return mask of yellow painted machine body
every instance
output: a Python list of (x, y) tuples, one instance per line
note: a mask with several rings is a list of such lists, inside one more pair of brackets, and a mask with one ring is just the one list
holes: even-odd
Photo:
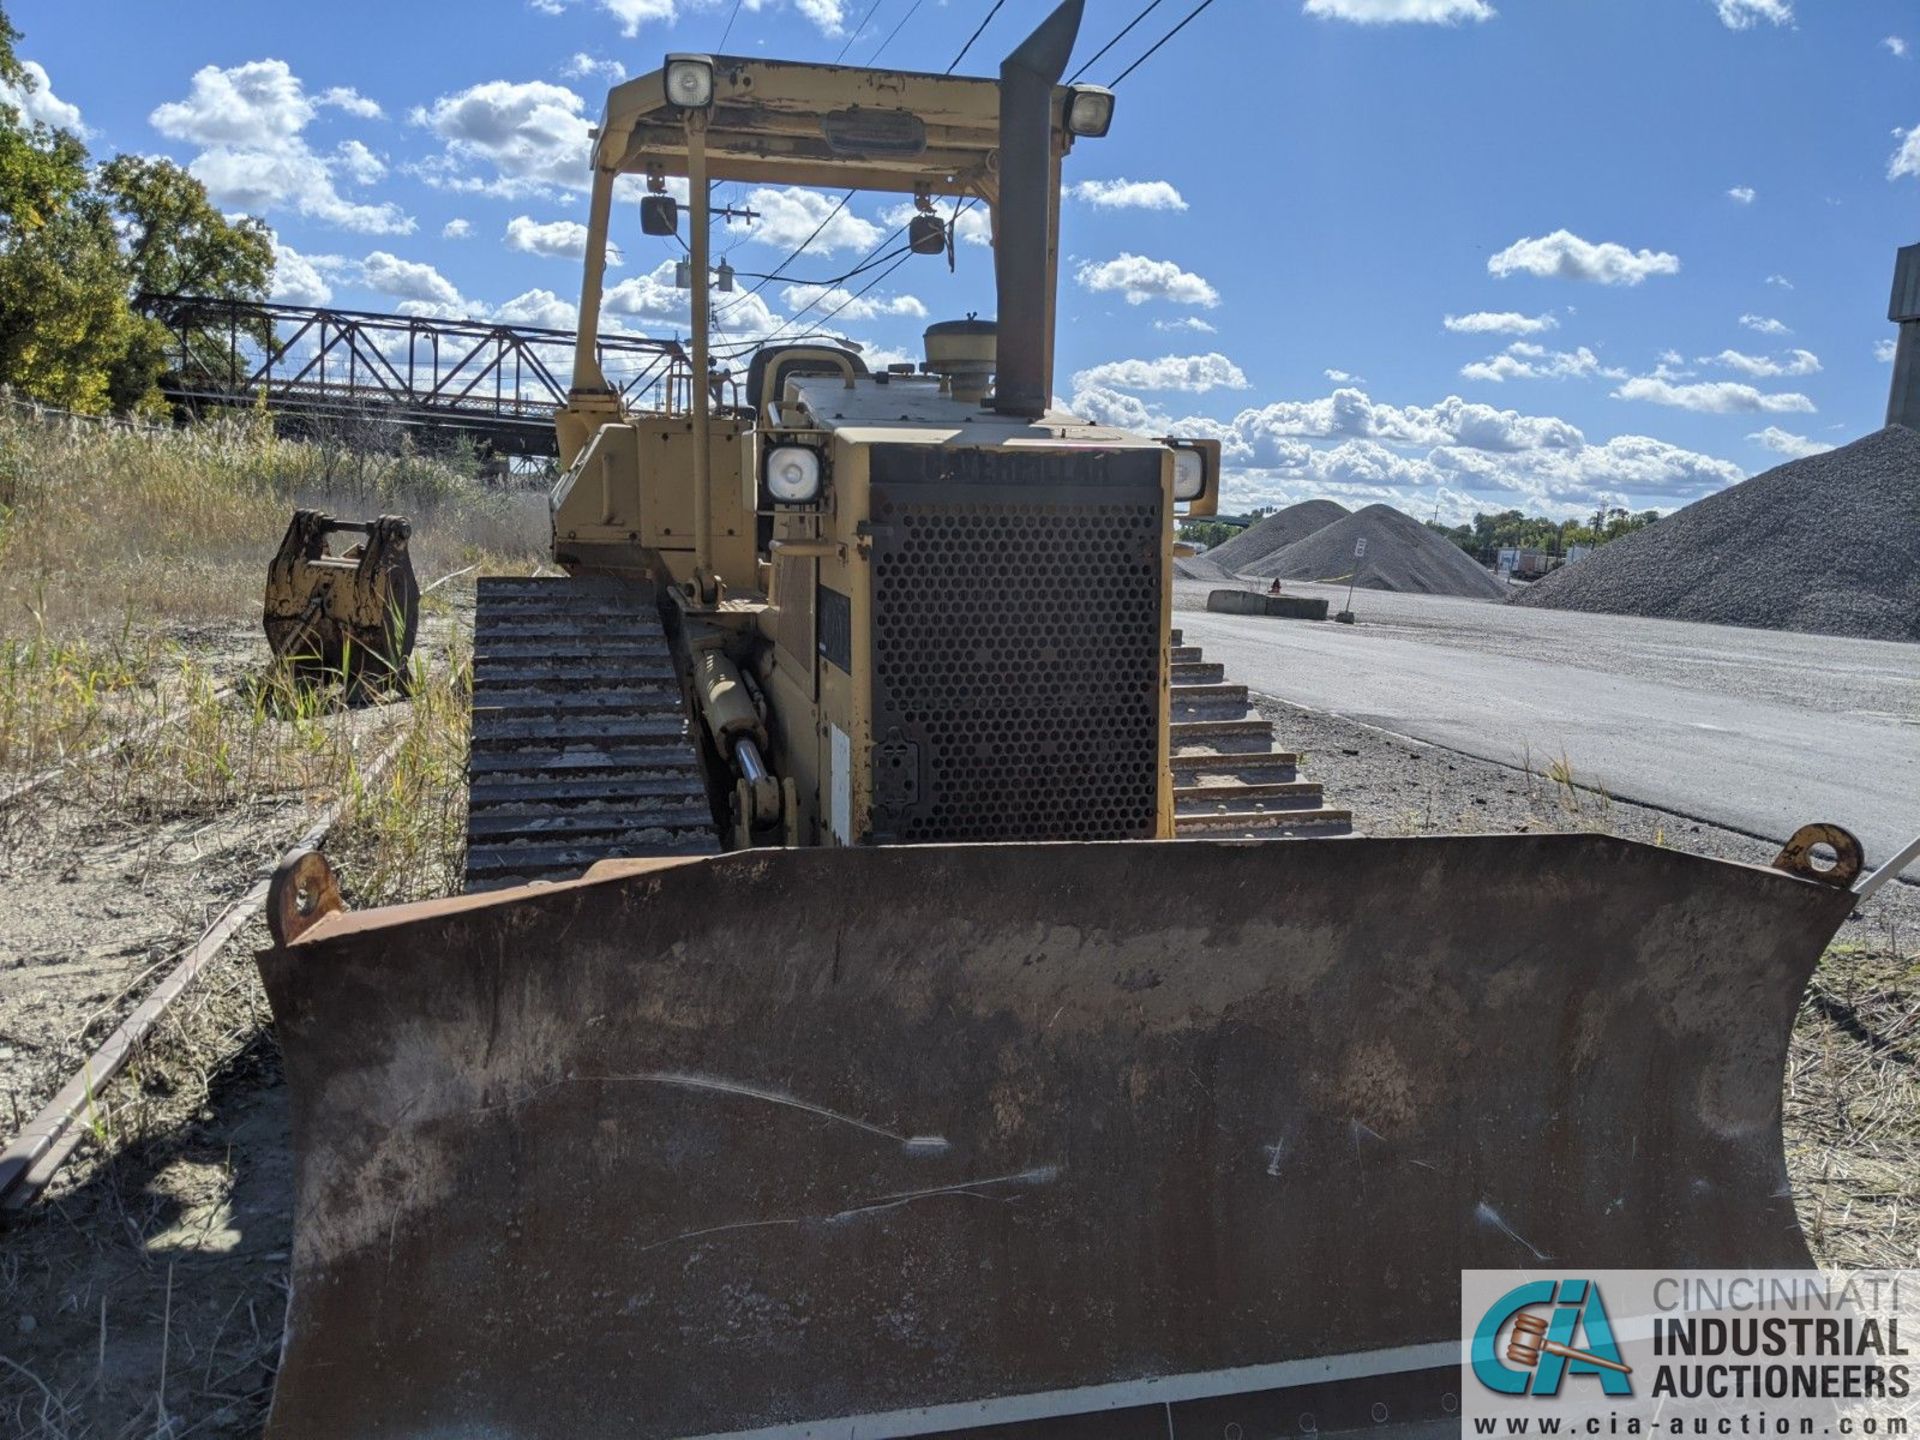
[[(1064, 87), (1045, 75), (1029, 99), (1028, 187), (1017, 201), (1008, 188), (1001, 81), (711, 57), (711, 107), (683, 111), (669, 99), (669, 69), (616, 88), (599, 132), (573, 399), (558, 421), (568, 468), (552, 497), (554, 561), (570, 573), (619, 577), (660, 594), (687, 655), (720, 649), (765, 704), (771, 773), (794, 793), (791, 810), (744, 825), (730, 812), (728, 842), (842, 845), (895, 841), (1167, 838), (1174, 830), (1167, 685), (1175, 515), (1213, 512), (1221, 461), (1217, 441), (1166, 442), (1051, 409), (1050, 382), (1029, 380), (1026, 404), (1005, 405), (1011, 345), (1035, 374), (1051, 379), (1062, 159), (1074, 148), (1075, 106), (1093, 87)], [(719, 180), (889, 190), (915, 197), (931, 221), (937, 197), (990, 205), (1005, 320), (933, 327), (929, 364), (874, 374), (847, 348), (803, 337), (770, 345), (731, 404), (707, 353), (706, 189)], [(663, 413), (626, 413), (593, 358), (615, 179), (623, 175), (691, 181), (692, 372)], [(816, 499), (783, 504), (766, 485), (767, 457), (790, 446), (816, 454), (824, 478)], [(1199, 456), (1205, 480), (1175, 501), (1176, 451)], [(725, 765), (728, 751), (706, 715), (713, 760)]]

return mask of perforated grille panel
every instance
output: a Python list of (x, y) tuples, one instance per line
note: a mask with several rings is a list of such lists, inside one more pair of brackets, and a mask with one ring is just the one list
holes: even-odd
[(899, 841), (1093, 840), (1153, 836), (1159, 767), (1161, 552), (1160, 461), (1154, 452), (1035, 454), (880, 447), (873, 461), (875, 786), (874, 839)]

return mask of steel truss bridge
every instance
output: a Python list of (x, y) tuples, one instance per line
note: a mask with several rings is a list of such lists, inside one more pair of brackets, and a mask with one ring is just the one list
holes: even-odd
[[(176, 406), (197, 414), (225, 408), (264, 408), (287, 433), (340, 432), (363, 444), (406, 434), (425, 448), (463, 439), (501, 457), (550, 457), (557, 454), (552, 412), (566, 402), (575, 338), (571, 331), (510, 324), (175, 295), (142, 295), (135, 308), (164, 325), (172, 339), (163, 391)], [(686, 404), (690, 366), (680, 342), (604, 333), (596, 341), (602, 369), (630, 407), (667, 409)]]

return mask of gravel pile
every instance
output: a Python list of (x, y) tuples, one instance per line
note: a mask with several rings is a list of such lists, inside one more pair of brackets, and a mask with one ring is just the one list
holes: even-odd
[[(1507, 593), (1504, 585), (1443, 536), (1390, 506), (1376, 503), (1242, 569), (1244, 574), (1295, 580), (1343, 580), (1353, 572), (1358, 588), (1479, 598), (1501, 598)], [(1366, 556), (1357, 562), (1353, 557), (1357, 540), (1367, 540)]]
[(1200, 556), (1175, 562), (1177, 571), (1189, 579), (1228, 579), (1237, 573), (1249, 573), (1254, 564), (1312, 534), (1347, 517), (1350, 512), (1335, 502), (1319, 499), (1293, 505), (1261, 519), (1240, 534)]
[(1886, 640), (1920, 641), (1920, 432), (1890, 426), (1839, 449), (1783, 465), (1695, 503), (1548, 576), (1513, 598), (1517, 604)]

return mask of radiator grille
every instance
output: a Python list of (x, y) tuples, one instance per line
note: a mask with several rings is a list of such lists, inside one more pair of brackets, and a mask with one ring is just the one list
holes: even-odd
[(1147, 453), (1044, 455), (920, 450), (876, 458), (873, 484), (875, 785), (874, 837), (899, 841), (1084, 840), (1153, 836), (1159, 772), (1161, 527), (1158, 455)]

